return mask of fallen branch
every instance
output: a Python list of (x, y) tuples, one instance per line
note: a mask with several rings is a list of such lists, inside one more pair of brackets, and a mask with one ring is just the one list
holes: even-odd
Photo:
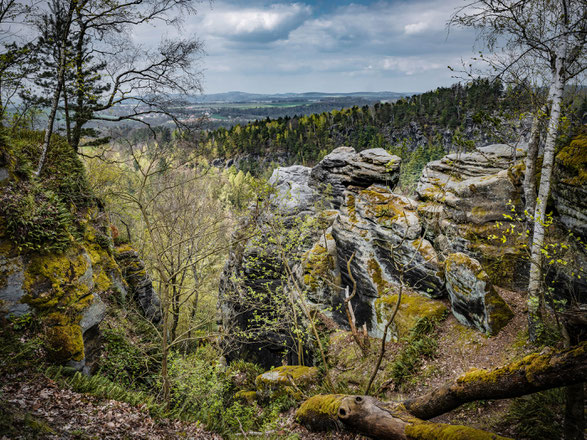
[(327, 430), (342, 426), (351, 431), (360, 433), (375, 439), (396, 440), (435, 440), (445, 438), (453, 440), (510, 440), (495, 434), (464, 426), (432, 423), (426, 422), (415, 418), (408, 413), (400, 406), (382, 402), (372, 397), (364, 396), (318, 395), (304, 402), (296, 414), (297, 420), (312, 430)]
[(368, 396), (322, 395), (314, 396), (303, 403), (296, 413), (297, 421), (313, 430), (327, 430), (343, 426), (349, 430), (359, 432), (375, 439), (428, 440), (447, 438), (454, 440), (466, 439), (499, 440), (505, 439), (495, 434), (464, 426), (431, 423), (426, 420), (448, 412), (465, 403), (478, 400), (512, 398), (548, 389), (577, 384), (587, 381), (587, 341), (575, 346), (560, 350), (550, 349), (542, 353), (535, 353), (502, 367), (491, 370), (473, 370), (461, 376), (457, 379), (422, 396), (399, 403), (386, 403)]
[(548, 389), (571, 385), (587, 381), (587, 341), (582, 344), (562, 350), (550, 350), (545, 353), (536, 353), (529, 355), (518, 361), (493, 370), (473, 370), (459, 377), (453, 382), (442, 386), (422, 396), (404, 402), (404, 406), (412, 415), (424, 419), (429, 419), (450, 411), (465, 403), (480, 400), (511, 398), (525, 395)]

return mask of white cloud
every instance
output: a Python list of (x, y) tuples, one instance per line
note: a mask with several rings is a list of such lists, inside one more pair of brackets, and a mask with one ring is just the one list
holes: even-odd
[(424, 31), (429, 27), (428, 23), (420, 21), (420, 22), (409, 24), (404, 26), (404, 31), (407, 35), (416, 34), (420, 33)]
[(221, 37), (235, 40), (258, 41), (264, 42), (287, 38), (290, 32), (300, 26), (311, 15), (311, 7), (300, 3), (275, 4), (267, 8), (244, 8), (240, 9), (223, 4), (219, 9), (215, 9), (205, 15), (201, 24), (203, 32)]

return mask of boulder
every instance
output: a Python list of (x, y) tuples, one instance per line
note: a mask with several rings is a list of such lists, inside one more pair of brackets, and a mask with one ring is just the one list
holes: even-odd
[(0, 256), (0, 309), (7, 315), (21, 316), (31, 311), (30, 306), (27, 304), (20, 301), (26, 293), (23, 287), (25, 266), (21, 256), (12, 256), (2, 253)]
[(256, 379), (257, 395), (266, 398), (289, 395), (295, 398), (301, 398), (300, 390), (306, 390), (318, 384), (319, 372), (319, 368), (295, 365), (288, 365), (275, 368), (260, 375)]
[(455, 252), (464, 252), (480, 260), (490, 275), (511, 287), (521, 287), (527, 282), (524, 277), (514, 276), (515, 273), (527, 273), (527, 262), (524, 258), (521, 246), (513, 235), (505, 244), (492, 237), (501, 235), (515, 222), (514, 217), (523, 216), (522, 189), (523, 165), (517, 160), (525, 155), (523, 149), (512, 150), (510, 146), (497, 144), (484, 147), (468, 153), (450, 154), (437, 161), (430, 162), (424, 169), (416, 190), (420, 203), (417, 210), (428, 226), (428, 237), (432, 239), (439, 250), (444, 255)]
[(309, 186), (311, 168), (297, 165), (293, 166), (278, 168), (273, 171), (268, 183), (274, 187), (276, 192), (272, 199), (274, 205), (279, 209), (282, 214), (287, 216), (297, 214), (303, 211), (311, 211), (315, 202), (319, 198), (317, 192)]
[(338, 268), (341, 275), (341, 286), (332, 302), (333, 307), (340, 310), (334, 318), (344, 326), (347, 318), (342, 307), (344, 300), (344, 287), (348, 286), (352, 290), (353, 282), (347, 268), (347, 262), (351, 260), (350, 268), (351, 274), (357, 285), (357, 292), (352, 302), (358, 326), (365, 324), (373, 336), (381, 336), (381, 321), (376, 318), (375, 301), (382, 296), (394, 293), (402, 282), (410, 289), (423, 295), (436, 298), (445, 296), (443, 269), (436, 252), (429, 241), (423, 236), (424, 228), (417, 214), (417, 203), (409, 198), (395, 194), (381, 186), (374, 185), (365, 189), (350, 187), (345, 192), (346, 201), (332, 227), (332, 235), (336, 244)]
[(445, 262), (446, 283), (453, 315), (463, 324), (477, 329), (490, 335), (495, 335), (508, 323), (513, 316), (513, 312), (505, 302), (498, 294), (489, 280), (487, 274), (478, 261), (462, 253), (455, 253), (448, 256)]
[(358, 153), (351, 147), (339, 147), (329, 154), (311, 170), (310, 185), (318, 189), (323, 193), (328, 187), (333, 205), (338, 208), (344, 201), (344, 190), (351, 185), (365, 188), (373, 184), (380, 184), (394, 188), (399, 179), (399, 171), (401, 159), (380, 148), (365, 150)]
[[(408, 336), (421, 318), (426, 318), (434, 320), (442, 318), (448, 310), (448, 307), (441, 301), (428, 298), (420, 295), (407, 291), (403, 292), (398, 311), (394, 319), (389, 337), (394, 336), (399, 339)], [(383, 330), (391, 315), (395, 309), (398, 298), (398, 293), (383, 295), (375, 301), (375, 306), (377, 321), (377, 332), (372, 332), (374, 336), (381, 338), (383, 335)]]

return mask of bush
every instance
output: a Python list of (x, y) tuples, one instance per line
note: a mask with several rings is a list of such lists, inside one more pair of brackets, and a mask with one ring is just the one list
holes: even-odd
[(546, 440), (561, 439), (563, 436), (563, 415), (565, 398), (563, 388), (558, 388), (541, 392), (515, 399), (503, 420), (504, 425), (513, 425), (516, 434), (516, 438), (532, 440)]
[(171, 387), (171, 410), (178, 418), (191, 421), (196, 420), (203, 422), (207, 428), (223, 434), (238, 433), (242, 431), (263, 431), (275, 423), (280, 412), (290, 408), (294, 402), (287, 398), (275, 399), (265, 408), (236, 400), (234, 396), (239, 389), (246, 389), (253, 384), (254, 379), (261, 370), (257, 365), (239, 361), (226, 368), (217, 363), (221, 354), (211, 346), (201, 347), (196, 353), (184, 357), (176, 353), (170, 355), (169, 376)]
[(101, 374), (114, 382), (130, 388), (146, 390), (152, 389), (158, 383), (156, 378), (160, 365), (161, 354), (154, 351), (155, 347), (149, 347), (149, 344), (132, 342), (131, 338), (125, 331), (124, 326), (117, 328), (108, 328), (103, 331), (104, 350), (100, 359), (99, 370)]
[(44, 187), (38, 182), (27, 182), (11, 183), (4, 190), (0, 196), (0, 213), (4, 218), (6, 235), (15, 243), (20, 251), (41, 251), (45, 253), (62, 252), (69, 247), (76, 232), (73, 221), (73, 216), (60, 199), (51, 190)]

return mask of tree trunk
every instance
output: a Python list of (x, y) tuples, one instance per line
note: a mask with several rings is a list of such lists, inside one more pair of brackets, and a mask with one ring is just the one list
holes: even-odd
[(525, 160), (525, 172), (523, 186), (525, 201), (525, 211), (528, 222), (532, 222), (532, 216), (535, 210), (537, 194), (536, 193), (536, 163), (538, 155), (540, 139), (540, 110), (533, 117), (530, 139), (528, 146), (527, 154)]
[(368, 396), (317, 395), (304, 402), (296, 414), (296, 419), (302, 424), (313, 430), (325, 430), (345, 427), (350, 431), (362, 433), (374, 439), (389, 440), (436, 440), (440, 439), (463, 440), (509, 440), (495, 434), (464, 426), (432, 423), (426, 422), (415, 418), (400, 408)]
[(422, 419), (429, 419), (445, 413), (454, 409), (465, 403), (478, 400), (512, 398), (548, 389), (581, 383), (587, 381), (587, 341), (579, 345), (558, 351), (553, 350), (543, 354), (531, 354), (521, 360), (493, 370), (473, 370), (463, 375), (451, 383), (442, 386), (422, 396), (404, 402), (405, 408), (413, 415)]
[[(430, 423), (423, 421), (440, 415), (452, 410), (465, 403), (478, 400), (512, 398), (552, 388), (567, 386), (576, 392), (571, 399), (578, 401), (583, 390), (583, 384), (587, 379), (587, 342), (562, 350), (531, 354), (521, 360), (493, 370), (473, 370), (454, 381), (422, 396), (400, 403), (386, 403), (368, 396), (316, 395), (304, 402), (295, 414), (298, 422), (313, 430), (323, 430), (336, 429), (341, 423), (352, 431), (357, 431), (376, 439), (422, 440), (443, 438), (458, 439), (504, 439), (494, 434), (463, 426)], [(582, 438), (581, 417), (576, 417), (579, 405), (570, 405), (568, 409), (579, 423), (572, 426), (568, 425), (566, 431), (572, 440)]]
[(555, 155), (555, 143), (558, 130), (562, 99), (565, 82), (564, 70), (567, 41), (565, 36), (557, 53), (550, 94), (551, 102), (551, 110), (544, 152), (540, 184), (536, 201), (536, 208), (534, 214), (534, 223), (532, 244), (531, 248), (530, 271), (528, 289), (528, 319), (529, 337), (534, 342), (541, 332), (544, 303), (544, 298), (542, 290), (542, 252), (544, 243), (546, 220), (546, 208), (551, 186), (551, 180)]
[(37, 169), (35, 173), (38, 177), (42, 170), (53, 131), (54, 124), (61, 93), (64, 87), (64, 83), (66, 63), (66, 45), (73, 17), (73, 14), (77, 0), (70, 0), (69, 4), (69, 8), (66, 20), (64, 24), (63, 34), (59, 43), (60, 47), (58, 75), (56, 88), (52, 99), (52, 103), (45, 134), (44, 141), (42, 146), (41, 153)]

